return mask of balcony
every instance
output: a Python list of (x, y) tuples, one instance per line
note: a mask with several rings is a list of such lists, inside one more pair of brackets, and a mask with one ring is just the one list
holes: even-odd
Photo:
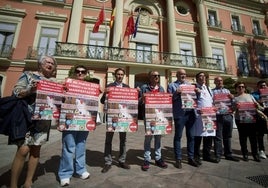
[(135, 49), (101, 46), (82, 44), (70, 43), (56, 42), (56, 49), (46, 49), (30, 47), (28, 49), (27, 60), (36, 59), (40, 56), (45, 54), (54, 55), (58, 59), (66, 59), (70, 58), (82, 61), (90, 62), (93, 65), (95, 62), (97, 66), (105, 66), (110, 63), (117, 64), (126, 63), (131, 64), (134, 66), (148, 66), (167, 67), (171, 68), (176, 67), (192, 68), (201, 69), (205, 71), (208, 70), (217, 72), (226, 73), (225, 68), (223, 69), (218, 60), (213, 58), (209, 58), (201, 57), (179, 54), (163, 52), (139, 50)]
[(266, 38), (266, 31), (265, 30), (257, 29), (253, 29), (252, 31), (255, 37), (262, 38)]
[(234, 34), (239, 34), (244, 35), (245, 33), (245, 26), (241, 25), (236, 25), (232, 24), (231, 28)]
[(1, 45), (0, 46), (0, 58), (4, 58), (11, 59), (13, 54), (14, 48), (10, 45), (3, 45), (5, 46)]
[(209, 28), (219, 30), (223, 29), (222, 28), (222, 22), (218, 20), (209, 19), (208, 18), (207, 23), (209, 27)]

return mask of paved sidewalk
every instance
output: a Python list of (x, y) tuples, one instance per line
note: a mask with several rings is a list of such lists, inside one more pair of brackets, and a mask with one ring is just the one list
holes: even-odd
[[(154, 165), (154, 161), (152, 161), (150, 168), (147, 172), (142, 171), (140, 166), (143, 161), (143, 153), (144, 129), (141, 125), (137, 133), (127, 133), (127, 161), (131, 166), (130, 171), (117, 167), (117, 159), (119, 147), (119, 140), (117, 132), (114, 136), (113, 145), (114, 164), (110, 170), (104, 174), (100, 172), (104, 164), (103, 154), (105, 135), (105, 126), (100, 124), (94, 132), (90, 132), (87, 142), (86, 161), (88, 170), (91, 174), (91, 178), (87, 180), (83, 180), (73, 177), (71, 180), (70, 188), (74, 187), (85, 188), (89, 187), (104, 188), (114, 188), (127, 187), (132, 188), (155, 187), (176, 188), (174, 187), (207, 188), (230, 188), (236, 187), (251, 188), (268, 187), (268, 159), (263, 160), (259, 163), (254, 161), (250, 155), (250, 162), (241, 161), (237, 162), (228, 161), (223, 158), (219, 164), (205, 162), (198, 168), (187, 165), (186, 146), (186, 138), (184, 133), (182, 145), (185, 162), (184, 160), (182, 169), (178, 169), (174, 167), (173, 143), (173, 134), (169, 135), (165, 135), (162, 139), (162, 154), (165, 161), (169, 165), (167, 169), (161, 169)], [(33, 188), (53, 188), (60, 187), (58, 182), (57, 175), (61, 151), (61, 133), (52, 128), (50, 136), (50, 141), (42, 147), (40, 163), (36, 172), (34, 180)], [(0, 187), (3, 188), (9, 186), (11, 164), (16, 150), (16, 146), (7, 146), (7, 136), (0, 135)], [(236, 128), (233, 133), (233, 148), (234, 156), (241, 157)], [(22, 184), (26, 169), (24, 169), (20, 183)], [(267, 137), (265, 137), (265, 145), (268, 151)], [(152, 147), (154, 142), (152, 140)]]

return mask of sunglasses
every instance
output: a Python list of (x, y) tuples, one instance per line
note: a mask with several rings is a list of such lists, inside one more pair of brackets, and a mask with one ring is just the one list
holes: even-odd
[(86, 70), (75, 70), (76, 75), (77, 74), (81, 73), (82, 74), (86, 74)]
[(245, 88), (245, 86), (237, 86), (237, 88)]
[(151, 75), (151, 76), (157, 78), (155, 77), (160, 77), (160, 75)]

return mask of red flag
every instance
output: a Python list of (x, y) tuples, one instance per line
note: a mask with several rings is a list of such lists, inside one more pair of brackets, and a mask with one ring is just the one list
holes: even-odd
[(115, 16), (116, 8), (114, 8), (111, 15), (110, 24), (110, 28), (114, 27), (113, 26)]
[(125, 32), (124, 37), (131, 35), (134, 33), (134, 20), (133, 15), (132, 13), (128, 20)]
[(99, 26), (103, 23), (104, 19), (104, 8), (102, 7), (101, 11), (100, 11), (98, 19), (94, 26), (92, 33), (93, 31), (93, 33), (97, 33), (99, 29)]

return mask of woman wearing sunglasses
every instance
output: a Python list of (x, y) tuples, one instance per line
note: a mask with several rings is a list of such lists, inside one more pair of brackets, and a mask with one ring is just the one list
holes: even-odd
[[(254, 159), (254, 161), (260, 162), (260, 160), (259, 156), (257, 152), (257, 143), (256, 130), (255, 115), (252, 114), (253, 111), (253, 114), (256, 108), (255, 106), (249, 106), (253, 103), (255, 104), (257, 103), (255, 99), (249, 94), (246, 93), (246, 86), (244, 82), (239, 81), (235, 83), (235, 89), (237, 93), (237, 95), (234, 99), (235, 116), (235, 120), (238, 130), (239, 136), (239, 140), (244, 161), (248, 161), (247, 137), (249, 139), (251, 147), (251, 152)], [(246, 109), (241, 112), (242, 106), (246, 107), (244, 103), (250, 104)]]

